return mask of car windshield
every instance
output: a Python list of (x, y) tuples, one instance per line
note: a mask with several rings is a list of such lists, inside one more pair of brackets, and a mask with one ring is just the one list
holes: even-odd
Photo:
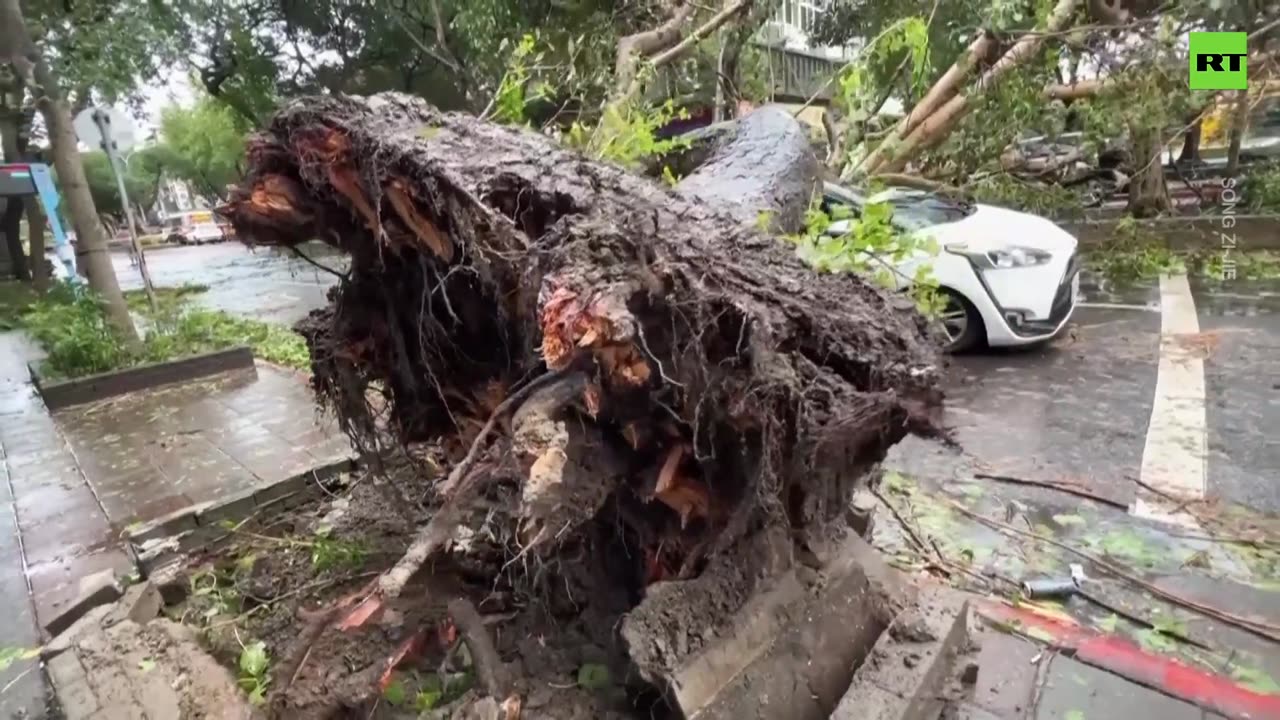
[(830, 214), (834, 205), (851, 209), (855, 216), (859, 215), (863, 206), (870, 202), (888, 202), (893, 208), (892, 223), (900, 229), (909, 232), (919, 231), (936, 225), (962, 220), (977, 211), (973, 204), (962, 200), (952, 199), (921, 191), (895, 189), (882, 192), (868, 198), (854, 191), (828, 184), (824, 190), (824, 205)]

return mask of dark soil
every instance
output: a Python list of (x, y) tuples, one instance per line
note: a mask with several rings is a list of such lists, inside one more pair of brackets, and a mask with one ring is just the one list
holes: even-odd
[[(628, 665), (618, 646), (602, 647), (597, 639), (611, 634), (585, 624), (603, 621), (562, 595), (530, 596), (513, 590), (507, 583), (487, 583), (471, 569), (443, 560), (411, 583), (398, 602), (376, 621), (348, 631), (329, 628), (320, 634), (283, 698), (272, 708), (274, 717), (308, 719), (419, 717), (413, 706), (420, 690), (448, 678), (454, 686), (442, 699), (457, 698), (441, 714), (478, 700), (473, 673), (458, 640), (449, 643), (447, 601), (455, 597), (469, 597), (486, 618), (497, 649), (515, 676), (527, 718), (663, 717), (639, 679), (627, 677)], [(412, 526), (398, 515), (385, 512), (389, 482), (402, 482), (415, 470), (401, 464), (392, 469), (390, 480), (362, 473), (351, 476), (349, 490), (269, 518), (255, 518), (239, 527), (231, 542), (193, 561), (186, 574), (188, 599), (166, 612), (201, 630), (216, 658), (236, 672), (243, 645), (264, 641), (274, 673), (297, 649), (317, 610), (368, 586), (369, 580), (396, 561), (412, 533)], [(427, 638), (421, 653), (405, 661), (391, 676), (392, 689), (383, 691), (379, 684), (396, 649), (418, 633)], [(317, 565), (315, 544), (322, 534), (334, 546), (360, 549), (355, 553), (332, 553), (331, 565)], [(580, 688), (577, 678), (585, 665), (592, 673), (606, 667), (607, 679), (600, 687)], [(535, 573), (537, 568), (519, 566), (517, 573)], [(404, 698), (397, 707), (387, 700)]]

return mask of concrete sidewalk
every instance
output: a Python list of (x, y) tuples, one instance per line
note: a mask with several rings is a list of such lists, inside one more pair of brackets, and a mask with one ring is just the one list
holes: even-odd
[[(0, 623), (0, 647), (32, 648), (40, 644), (40, 629), (59, 615), (79, 593), (81, 579), (107, 568), (125, 576), (135, 570), (121, 540), (126, 529), (192, 508), (246, 495), (309, 471), (346, 460), (354, 453), (332, 422), (319, 423), (311, 393), (300, 375), (265, 365), (187, 383), (167, 386), (50, 413), (30, 383), (25, 363), (39, 357), (39, 350), (21, 333), (0, 333), (0, 452), (4, 453), (0, 489), (0, 599), (8, 613)], [(42, 717), (44, 690), (40, 672), (31, 672), (31, 661), (21, 661), (0, 674), (0, 688), (25, 671), (25, 675), (0, 698), (0, 718), (24, 707), (30, 717)]]

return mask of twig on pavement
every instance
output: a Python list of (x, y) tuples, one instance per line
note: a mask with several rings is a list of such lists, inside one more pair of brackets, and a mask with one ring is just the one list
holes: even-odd
[(998, 475), (982, 473), (975, 473), (974, 478), (1013, 484), (1046, 488), (1058, 491), (1094, 501), (1105, 505), (1127, 511), (1128, 507), (1125, 503), (1097, 494), (1082, 486), (1073, 484), (1027, 479), (1004, 475)]
[(1033, 532), (1021, 530), (1005, 523), (988, 518), (965, 507), (956, 501), (947, 498), (947, 502), (963, 514), (1004, 533), (1034, 539), (1054, 546), (1090, 562), (1099, 569), (1139, 587), (1153, 595), (1179, 606), (1202, 614), (1280, 644), (1280, 627), (1234, 614), (1209, 605), (1203, 604), (1161, 588), (1144, 580), (1122, 567), (1065, 543)]
[(1129, 611), (1111, 604), (1098, 596), (1080, 587), (1076, 594), (1087, 601), (1105, 610), (1134, 623), (1184, 643), (1212, 652), (1213, 648), (1182, 633), (1166, 628), (1158, 627), (1150, 621)]
[(879, 490), (872, 490), (872, 494), (888, 509), (902, 528), (909, 538), (921, 553), (928, 554), (928, 547), (916, 532), (912, 524), (908, 522), (900, 513), (895, 506), (888, 501)]

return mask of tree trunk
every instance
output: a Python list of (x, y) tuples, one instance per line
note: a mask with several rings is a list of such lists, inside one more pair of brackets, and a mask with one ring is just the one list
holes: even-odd
[[(718, 55), (714, 114), (713, 121), (718, 122), (735, 118), (738, 113), (738, 106), (742, 98), (740, 87), (740, 64), (743, 48), (763, 23), (767, 14), (754, 6), (750, 12), (736, 22), (731, 22), (719, 31), (721, 47)], [(735, 0), (725, 0), (724, 5), (727, 9)]]
[(1231, 118), (1225, 177), (1235, 177), (1238, 173), (1240, 165), (1240, 156), (1243, 138), (1248, 122), (1248, 90), (1238, 90), (1235, 97), (1235, 105), (1231, 114)]
[[(936, 357), (914, 308), (859, 277), (813, 273), (787, 243), (753, 228), (758, 209), (787, 214), (793, 197), (806, 200), (816, 179), (817, 159), (792, 150), (805, 134), (787, 113), (770, 108), (749, 115), (712, 148), (707, 165), (673, 188), (567, 151), (541, 134), (436, 111), (415, 97), (381, 95), (368, 99), (333, 96), (291, 102), (247, 151), (255, 166), (223, 211), (247, 243), (290, 247), (317, 237), (350, 253), (350, 269), (329, 305), (299, 324), (311, 350), (314, 389), (360, 448), (425, 443), (441, 447), (454, 464), (448, 479), (431, 487), (446, 503), (378, 588), (388, 598), (472, 516), (457, 504), (481, 493), (505, 500), (486, 511), (531, 557), (583, 549), (586, 557), (608, 557), (620, 586), (640, 588), (659, 579), (701, 578), (717, 562), (756, 580), (768, 561), (747, 551), (748, 539), (770, 529), (789, 539), (840, 517), (887, 449), (911, 428), (925, 430), (938, 399)], [(744, 595), (711, 583), (724, 592), (692, 593), (684, 600), (702, 610), (682, 616), (714, 623), (739, 611)], [(608, 588), (594, 587), (578, 597), (594, 603)], [(509, 427), (511, 437), (488, 441), (496, 427)], [(498, 552), (491, 570), (499, 574), (505, 561)], [(725, 181), (716, 188), (710, 167)]]
[(26, 198), (25, 203), (28, 227), (28, 243), (31, 260), (31, 274), (33, 286), (37, 291), (43, 293), (49, 286), (49, 271), (48, 264), (45, 258), (45, 240), (46, 218), (37, 198)]
[(1167, 187), (1162, 159), (1164, 146), (1162, 135), (1158, 129), (1140, 128), (1131, 128), (1135, 174), (1129, 180), (1128, 212), (1135, 217), (1152, 217), (1170, 211), (1172, 207)]
[(1183, 144), (1177, 160), (1178, 164), (1191, 164), (1200, 162), (1200, 149), (1202, 137), (1202, 120), (1197, 117), (1184, 133)]
[(11, 197), (5, 199), (5, 208), (3, 214), (0, 214), (0, 231), (4, 234), (6, 247), (10, 260), (13, 277), (18, 280), (25, 282), (30, 280), (27, 261), (21, 240), (20, 225), (23, 213), (23, 203), (21, 198)]
[[(21, 242), (20, 229), (22, 214), (22, 198), (11, 197), (7, 199), (4, 212), (0, 219), (0, 230), (4, 235), (13, 276), (20, 281), (30, 281), (27, 259)], [(21, 161), (18, 139), (21, 121), (21, 103), (22, 91), (20, 83), (15, 93), (5, 93), (16, 98), (16, 102), (10, 108), (9, 104), (0, 104), (0, 145), (3, 149), (3, 160), (8, 163), (16, 163)]]
[(31, 40), (17, 0), (0, 0), (0, 50), (6, 55), (34, 95), (45, 121), (59, 182), (77, 238), (78, 259), (86, 268), (91, 286), (102, 298), (106, 318), (131, 350), (141, 350), (141, 342), (118, 284), (107, 248), (107, 241), (99, 222), (78, 150), (78, 139), (72, 126), (72, 118), (53, 73)]

